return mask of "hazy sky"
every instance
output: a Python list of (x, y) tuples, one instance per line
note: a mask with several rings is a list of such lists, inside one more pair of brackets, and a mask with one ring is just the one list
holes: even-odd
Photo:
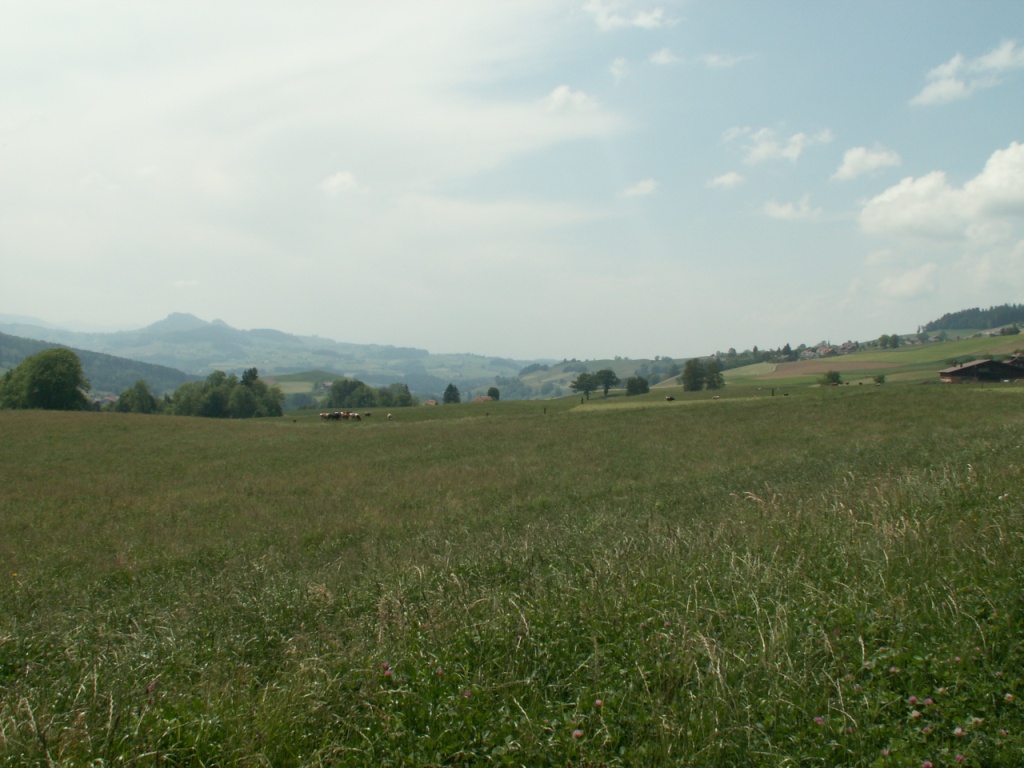
[(526, 358), (695, 356), (724, 349), (875, 338), (882, 333), (908, 332), (948, 311), (1024, 300), (1024, 4), (1018, 0), (841, 1), (411, 0), (305, 2), (153, 0), (96, 1), (0, 0), (0, 313), (34, 316), (57, 324), (137, 329), (178, 310), (245, 329), (263, 327), (348, 341)]

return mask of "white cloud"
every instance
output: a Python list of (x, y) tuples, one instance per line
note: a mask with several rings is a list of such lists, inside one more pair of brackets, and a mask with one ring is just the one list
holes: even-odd
[(615, 82), (618, 83), (622, 81), (627, 73), (628, 69), (628, 61), (623, 57), (617, 57), (610, 66), (610, 71)]
[(763, 209), (766, 215), (772, 218), (790, 221), (806, 220), (818, 217), (821, 213), (821, 208), (812, 208), (809, 195), (804, 195), (798, 203), (779, 203), (773, 200), (766, 202)]
[(958, 53), (947, 62), (932, 69), (927, 75), (927, 84), (909, 103), (916, 105), (936, 105), (967, 98), (977, 90), (993, 87), (1001, 83), (999, 76), (1012, 70), (1024, 68), (1024, 48), (1017, 48), (1016, 41), (1008, 40), (987, 53), (974, 59), (969, 59)]
[(673, 53), (671, 49), (666, 47), (659, 50), (649, 56), (649, 62), (659, 65), (670, 65), (681, 60), (679, 57)]
[(745, 61), (753, 59), (754, 55), (705, 54), (700, 57), (701, 62), (706, 66), (713, 69), (724, 69), (733, 67)]
[(935, 171), (918, 178), (908, 177), (866, 202), (860, 214), (861, 227), (866, 233), (944, 239), (968, 237), (975, 239), (992, 239), (993, 233), (1001, 233), (1002, 240), (1013, 236), (1013, 226), (996, 227), (1000, 220), (1012, 220), (1024, 217), (1024, 144), (1013, 142), (1008, 148), (995, 151), (988, 160), (983, 171), (960, 188), (952, 186), (943, 172)]
[(740, 174), (734, 171), (730, 171), (714, 178), (708, 181), (707, 186), (710, 188), (731, 189), (736, 187), (744, 182), (744, 177)]
[(934, 293), (935, 285), (933, 278), (937, 268), (934, 263), (927, 263), (916, 268), (897, 274), (884, 276), (879, 283), (879, 291), (883, 296), (893, 299), (911, 299)]
[(327, 196), (336, 197), (347, 193), (356, 191), (360, 188), (355, 176), (351, 171), (340, 171), (325, 179), (320, 183), (320, 188)]
[(953, 78), (945, 78), (932, 81), (915, 97), (910, 102), (915, 105), (925, 105), (940, 104), (966, 98), (972, 93), (973, 88), (969, 88), (964, 81)]
[(897, 152), (879, 147), (872, 149), (864, 147), (855, 147), (846, 151), (842, 164), (833, 175), (832, 179), (843, 180), (849, 180), (884, 167), (900, 166), (901, 158)]
[(592, 14), (599, 28), (606, 31), (628, 27), (634, 27), (644, 29), (653, 29), (673, 25), (676, 21), (665, 16), (664, 10), (660, 7), (636, 10), (631, 8), (632, 3), (621, 0), (588, 0), (583, 6), (584, 10)]
[(647, 178), (631, 185), (622, 192), (623, 196), (628, 197), (640, 197), (652, 195), (657, 190), (658, 184), (656, 180), (652, 178)]
[(942, 171), (935, 171), (919, 178), (907, 177), (865, 203), (860, 214), (861, 229), (870, 234), (891, 234), (938, 238), (956, 237), (962, 234), (965, 224), (962, 192), (951, 187)]
[(568, 85), (559, 85), (540, 102), (546, 111), (555, 113), (568, 112), (589, 111), (595, 109), (598, 105), (594, 99), (581, 91), (573, 91)]
[(982, 216), (1005, 216), (1024, 217), (1024, 144), (1013, 142), (1007, 149), (995, 151), (986, 164), (981, 174), (966, 183), (964, 189), (970, 201)]
[(813, 135), (799, 132), (784, 139), (779, 137), (777, 132), (770, 128), (753, 129), (736, 127), (728, 130), (724, 138), (728, 142), (742, 137), (746, 139), (745, 144), (746, 156), (744, 163), (753, 164), (775, 159), (786, 159), (795, 162), (807, 148), (815, 145), (830, 143), (834, 138), (830, 130), (825, 129)]

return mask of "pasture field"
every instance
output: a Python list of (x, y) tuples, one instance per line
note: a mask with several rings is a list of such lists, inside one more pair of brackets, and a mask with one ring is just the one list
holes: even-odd
[(970, 338), (901, 347), (897, 349), (865, 349), (848, 355), (774, 364), (762, 363), (729, 370), (723, 373), (727, 382), (740, 385), (753, 384), (772, 387), (802, 387), (816, 384), (823, 374), (832, 370), (838, 371), (845, 382), (856, 384), (870, 383), (875, 375), (883, 374), (889, 382), (915, 382), (938, 383), (938, 370), (949, 367), (954, 359), (965, 360), (1001, 355), (1009, 355), (1024, 349), (1020, 336)]
[(151, 766), (736, 766), (1020, 766), (1024, 749), (1024, 386), (888, 386), (802, 389), (785, 398), (728, 386), (721, 397), (621, 397), (417, 407), (352, 423), (323, 423), (313, 414), (238, 422), (107, 413), (0, 412), (0, 765)]

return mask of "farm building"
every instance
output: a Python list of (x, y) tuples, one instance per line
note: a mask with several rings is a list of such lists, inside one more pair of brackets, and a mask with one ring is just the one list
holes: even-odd
[(1014, 358), (1012, 363), (1001, 362), (989, 359), (972, 361), (939, 371), (940, 380), (945, 383), (966, 382), (993, 382), (1019, 380), (1024, 380), (1024, 366), (1018, 362), (1019, 358)]

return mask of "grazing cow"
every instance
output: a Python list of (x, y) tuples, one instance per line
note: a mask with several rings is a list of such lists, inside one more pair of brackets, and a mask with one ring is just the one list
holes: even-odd
[(667, 396), (666, 395), (665, 400), (670, 402), (675, 400), (674, 396)]
[(388, 413), (387, 416), (387, 420), (390, 421), (393, 419), (393, 415), (390, 413)]

